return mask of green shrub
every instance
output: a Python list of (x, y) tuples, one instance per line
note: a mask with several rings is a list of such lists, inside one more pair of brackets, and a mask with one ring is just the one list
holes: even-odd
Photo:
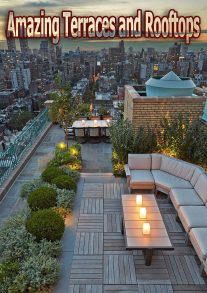
[[(27, 183), (23, 186), (21, 195), (25, 197), (26, 197), (32, 192), (38, 188), (43, 187), (47, 187), (51, 188), (55, 191), (57, 195), (56, 199), (57, 203), (57, 208), (62, 208), (65, 210), (64, 213), (66, 212), (67, 213), (72, 210), (75, 194), (75, 192), (71, 190), (61, 189), (57, 188), (57, 186), (53, 184), (50, 184), (38, 179), (36, 179)], [(64, 167), (64, 172), (68, 171), (68, 175), (73, 178), (76, 183), (79, 180), (80, 174), (79, 172), (70, 170), (71, 169), (65, 168)]]
[(80, 143), (76, 143), (72, 144), (69, 148), (69, 151), (70, 155), (77, 158), (81, 156), (81, 147)]
[(56, 204), (56, 197), (57, 195), (54, 189), (53, 188), (45, 187), (41, 187), (31, 192), (31, 193), (28, 198), (28, 204), (32, 211), (35, 211), (41, 209), (46, 209), (52, 207), (54, 207)]
[(113, 168), (113, 173), (115, 176), (124, 177), (125, 177), (125, 175), (124, 164), (120, 163), (113, 163), (113, 167), (112, 170)]
[(62, 168), (64, 172), (72, 178), (76, 183), (78, 182), (80, 178), (80, 174), (79, 172), (75, 170), (71, 170), (70, 168), (64, 167)]
[(68, 151), (66, 152), (64, 152), (56, 151), (55, 157), (49, 162), (48, 166), (51, 167), (58, 167), (64, 165), (68, 163), (73, 162), (74, 159), (73, 158)]
[(35, 212), (32, 213), (26, 224), (26, 227), (28, 231), (29, 232), (34, 236), (36, 237), (38, 241), (45, 238), (49, 241), (51, 241), (60, 240), (64, 232), (64, 221), (56, 212), (51, 209), (45, 209), (43, 210), (39, 210)]
[(112, 160), (118, 162), (122, 164), (127, 163), (128, 159), (128, 153), (149, 153), (157, 151), (157, 141), (156, 134), (149, 128), (145, 127), (141, 127), (137, 130), (134, 129), (132, 124), (129, 120), (119, 119), (118, 121), (114, 122), (110, 128), (109, 127), (110, 137), (114, 153), (112, 156)]
[(0, 266), (0, 284), (1, 284), (6, 281), (7, 278), (14, 278), (16, 274), (17, 274), (19, 269), (19, 265), (18, 262), (4, 262), (6, 263), (1, 263)]
[(28, 248), (33, 241), (34, 241), (34, 237), (29, 233), (28, 232), (25, 227), (26, 218), (28, 217), (28, 213), (29, 212), (25, 211), (10, 219), (8, 223), (0, 230), (0, 254), (2, 259), (6, 262), (11, 262), (19, 260), (25, 257), (27, 257), (26, 256), (28, 252)]
[(45, 169), (42, 174), (42, 179), (46, 182), (51, 183), (53, 179), (54, 178), (58, 176), (63, 175), (65, 174), (63, 170), (59, 168), (55, 167), (49, 167)]
[(71, 211), (72, 210), (75, 196), (75, 192), (73, 190), (69, 190), (61, 189), (60, 190), (58, 194), (57, 201), (57, 207), (59, 208), (63, 208), (69, 211)]
[(52, 180), (52, 184), (55, 184), (58, 188), (63, 189), (67, 189), (76, 191), (76, 183), (70, 176), (66, 175), (61, 175), (56, 177)]
[(52, 285), (58, 281), (60, 269), (58, 261), (54, 258), (52, 258), (47, 255), (40, 253), (37, 255), (32, 255), (25, 260), (22, 264), (20, 273), (18, 277), (22, 279), (27, 281), (27, 287), (29, 287), (32, 292), (36, 292), (36, 290), (45, 290)]
[(34, 191), (36, 189), (40, 187), (41, 187), (46, 184), (47, 186), (47, 183), (45, 183), (40, 179), (35, 179), (26, 183), (22, 186), (20, 194), (22, 198), (28, 197), (30, 193)]

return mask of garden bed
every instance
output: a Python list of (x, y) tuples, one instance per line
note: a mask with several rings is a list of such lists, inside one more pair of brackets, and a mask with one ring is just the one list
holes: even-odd
[(72, 169), (73, 164), (78, 165), (81, 169), (81, 152), (79, 144), (74, 144), (68, 150), (61, 148), (59, 144), (56, 149), (54, 158), (49, 163), (47, 167), (43, 172), (40, 178), (27, 183), (23, 187), (21, 191), (21, 196), (27, 200), (27, 204), (25, 208), (14, 217), (11, 218), (0, 231), (0, 292), (4, 293), (11, 292), (50, 292), (52, 287), (57, 281), (59, 277), (60, 269), (59, 257), (61, 253), (61, 239), (65, 229), (64, 218), (72, 212), (77, 186), (80, 176), (78, 171)]

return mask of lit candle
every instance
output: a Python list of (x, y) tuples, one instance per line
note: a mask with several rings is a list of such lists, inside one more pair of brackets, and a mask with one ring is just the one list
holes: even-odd
[(97, 125), (97, 120), (94, 120), (94, 125)]
[(82, 125), (86, 124), (85, 123), (85, 120), (82, 120)]
[(146, 235), (150, 235), (150, 224), (148, 223), (143, 223), (143, 234)]
[(142, 205), (142, 195), (136, 195), (136, 204), (140, 206)]
[(146, 208), (140, 208), (140, 219), (145, 219), (147, 214)]
[(111, 122), (109, 121), (111, 120), (107, 119), (107, 123)]

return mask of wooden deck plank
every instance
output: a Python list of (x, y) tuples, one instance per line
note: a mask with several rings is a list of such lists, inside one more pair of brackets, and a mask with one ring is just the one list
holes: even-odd
[[(175, 211), (171, 203), (168, 202), (166, 196), (158, 196), (157, 202), (163, 217), (169, 236), (174, 247), (174, 251), (156, 251), (153, 256), (152, 263), (149, 267), (145, 266), (144, 259), (142, 251), (126, 251), (126, 246), (124, 237), (121, 233), (121, 221), (122, 217), (121, 194), (126, 194), (127, 188), (125, 184), (116, 182), (112, 183), (99, 183), (84, 183), (79, 216), (78, 221), (73, 259), (71, 268), (69, 293), (102, 293), (100, 292), (113, 293), (117, 292), (126, 293), (132, 293), (136, 292), (141, 293), (192, 293), (207, 292), (207, 278), (200, 276), (198, 259), (192, 246), (186, 246), (185, 239), (185, 234), (181, 224), (176, 222), (175, 215)], [(137, 229), (140, 227), (131, 227)]]

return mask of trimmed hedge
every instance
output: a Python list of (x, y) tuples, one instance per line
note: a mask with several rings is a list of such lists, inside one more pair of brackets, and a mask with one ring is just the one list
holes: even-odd
[(51, 209), (43, 209), (32, 213), (26, 224), (26, 227), (29, 233), (30, 232), (39, 241), (44, 238), (50, 241), (54, 241), (59, 240), (61, 239), (64, 232), (64, 227), (65, 227), (63, 218), (61, 216)]
[(55, 184), (58, 188), (63, 189), (67, 189), (76, 191), (76, 181), (75, 183), (74, 179), (67, 175), (61, 175), (56, 177), (52, 180), (52, 184)]
[(31, 192), (28, 198), (28, 204), (32, 211), (36, 211), (40, 209), (45, 209), (56, 206), (56, 200), (57, 194), (53, 188), (47, 187), (41, 187)]
[(46, 182), (51, 183), (53, 179), (54, 178), (61, 175), (65, 175), (64, 171), (61, 169), (57, 167), (49, 167), (45, 169), (42, 174), (42, 179)]

